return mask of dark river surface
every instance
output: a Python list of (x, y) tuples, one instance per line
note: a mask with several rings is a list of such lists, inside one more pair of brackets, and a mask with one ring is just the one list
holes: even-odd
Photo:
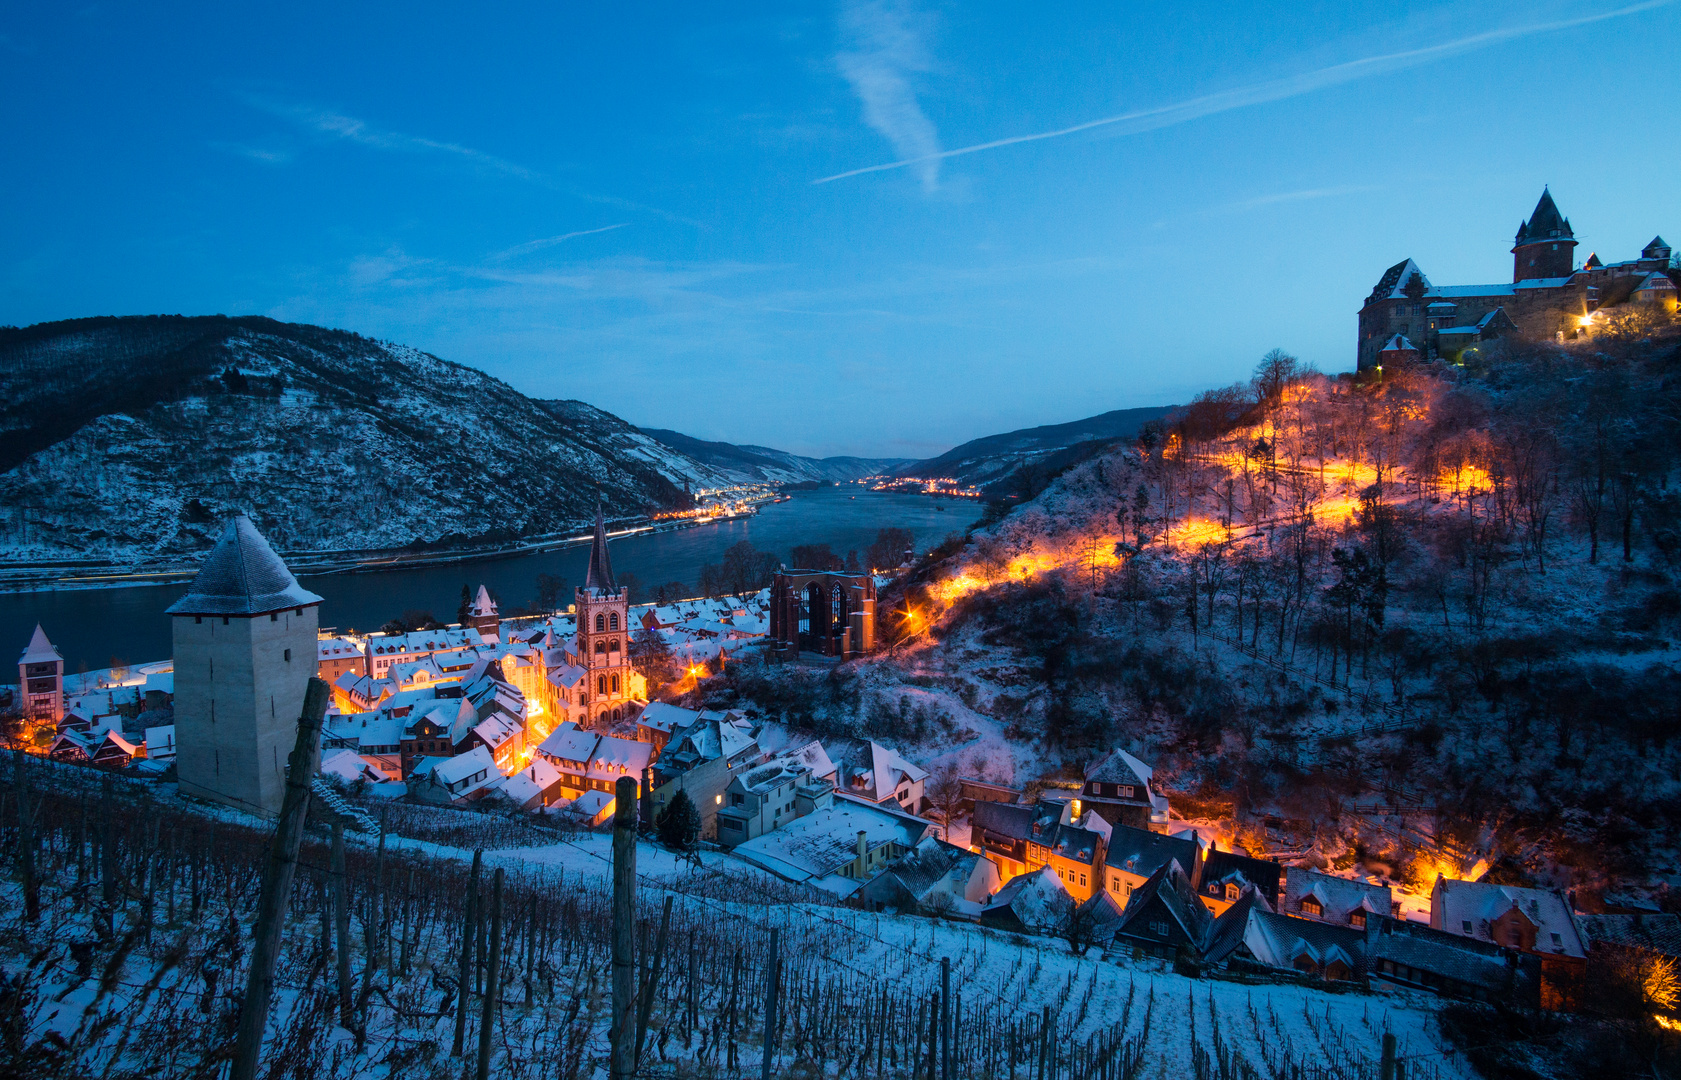
[[(848, 486), (794, 494), (790, 500), (764, 507), (756, 516), (679, 531), (627, 537), (610, 542), (614, 572), (632, 574), (649, 589), (674, 580), (694, 587), (704, 563), (720, 563), (725, 549), (744, 539), (786, 561), (797, 544), (826, 543), (842, 558), (851, 549), (862, 555), (882, 527), (908, 528), (920, 550), (926, 550), (950, 532), (963, 532), (984, 510), (980, 500), (935, 500), (927, 496), (869, 492)], [(583, 582), (588, 560), (588, 546), (436, 566), (303, 577), (303, 585), (322, 596), (321, 625), (366, 633), (410, 608), (432, 612), (441, 622), (454, 622), (462, 584), (487, 586), (502, 599), (504, 609), (535, 603), (535, 581), (540, 572), (560, 577), (568, 590), (562, 604), (570, 603), (570, 590)], [(109, 666), (114, 657), (130, 664), (165, 659), (171, 655), (171, 629), (164, 609), (186, 591), (186, 584), (0, 594), (0, 646), (23, 650), (37, 621), (66, 659), (66, 673)]]

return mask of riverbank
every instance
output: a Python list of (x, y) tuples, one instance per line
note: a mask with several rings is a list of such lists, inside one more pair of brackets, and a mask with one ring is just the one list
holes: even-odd
[[(546, 535), (509, 543), (441, 549), (373, 549), (333, 551), (281, 551), (281, 555), (299, 577), (357, 573), (370, 573), (477, 562), (560, 550), (589, 544), (593, 533), (587, 526), (581, 531)], [(38, 592), (184, 584), (198, 572), (198, 560), (172, 560), (164, 564), (124, 563), (113, 560), (67, 560), (44, 562), (0, 562), (0, 593)], [(757, 505), (743, 510), (706, 517), (670, 520), (632, 519), (636, 523), (608, 530), (610, 539), (686, 530), (753, 516)]]

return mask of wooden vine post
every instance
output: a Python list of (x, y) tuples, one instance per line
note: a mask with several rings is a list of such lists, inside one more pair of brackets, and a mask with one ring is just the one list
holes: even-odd
[(308, 683), (294, 747), (289, 757), (285, 793), (262, 882), (253, 937), (252, 956), (228, 1080), (255, 1080), (288, 902), (309, 803), (310, 784), (318, 765), (320, 732), (330, 693), (327, 683), (312, 676)]
[(483, 1004), (478, 1043), (477, 1068), (477, 1080), (488, 1080), (493, 1041), (494, 1022), (496, 1017), (502, 958), (504, 868), (498, 867), (494, 873), (490, 914), (490, 939), (488, 953), (488, 966), (483, 997)]
[(638, 780), (625, 775), (616, 782), (612, 856), (613, 866), (612, 931), (612, 1014), (610, 1030), (610, 1077), (614, 1080), (630, 1080), (634, 1077), (636, 1049), (633, 1011), (635, 1003), (634, 914)]

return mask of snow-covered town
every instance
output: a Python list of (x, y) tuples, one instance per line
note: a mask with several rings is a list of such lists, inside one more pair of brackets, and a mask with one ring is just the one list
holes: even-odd
[[(317, 628), (318, 596), (304, 589), (247, 517), (231, 518), (185, 595), (169, 607), (176, 643), (173, 659), (71, 676), (42, 626), (19, 657), (20, 744), (47, 761), (33, 782), (80, 783), (63, 769), (121, 777), (131, 798), (255, 830), (288, 814), (296, 714), (309, 712), (305, 683), (320, 687), (308, 819), (333, 823), (328, 893), (346, 892), (344, 847), (377, 849), (380, 858), (484, 859), (542, 892), (565, 880), (600, 888), (626, 857), (609, 836), (629, 828), (643, 885), (706, 906), (728, 896), (728, 917), (816, 933), (819, 951), (848, 969), (957, 950), (971, 1008), (995, 1009), (1023, 968), (1052, 967), (1053, 1004), (1029, 1010), (1036, 1048), (1010, 1043), (1007, 1072), (1060, 1057), (1050, 1040), (1067, 1040), (1074, 1068), (1113, 1068), (1130, 1077), (1177, 1054), (1150, 1032), (1171, 1009), (1189, 1039), (1207, 1010), (1209, 1069), (1255, 1069), (1255, 1057), (1218, 1033), (1221, 1010), (1253, 1027), (1260, 1060), (1330, 1077), (1395, 1066), (1418, 1076), (1459, 1075), (1436, 1013), (1455, 1000), (1568, 1015), (1581, 1007), (1595, 965), (1654, 964), (1646, 980), (1669, 978), (1681, 943), (1681, 918), (1640, 908), (1585, 915), (1568, 892), (1478, 880), (1488, 863), (1441, 843), (1428, 883), (1356, 860), (1244, 848), (1230, 824), (1176, 806), (1149, 762), (1116, 745), (1063, 769), (1036, 768), (990, 719), (952, 699), (900, 700), (901, 733), (926, 724), (932, 703), (953, 745), (921, 759), (893, 735), (813, 734), (752, 707), (713, 709), (678, 705), (733, 665), (836, 671), (836, 662), (875, 663), (874, 602), (913, 562), (884, 575), (779, 570), (771, 587), (728, 596), (632, 606), (614, 576), (609, 539), (598, 517), (586, 581), (563, 611), (504, 619), (480, 586), (461, 625), (354, 636)], [(366, 990), (395, 975), (386, 944), (357, 941), (341, 909), (337, 927), (321, 922), (318, 950), (338, 956), (342, 995), (358, 948), (364, 991), (356, 1041), (372, 1037)], [(86, 1029), (106, 992), (61, 973), (49, 1027), (68, 1036)], [(660, 1057), (676, 1025), (689, 1045), (700, 989), (691, 947), (686, 1000), (666, 1006)], [(362, 936), (396, 934), (406, 957), (411, 933), (361, 910)], [(1121, 1016), (1088, 1005), (1128, 986)], [(1067, 993), (1083, 983), (1087, 1000), (1066, 1018)], [(1273, 1027), (1264, 1032), (1255, 1012), (1257, 986)], [(1014, 966), (973, 959), (1003, 949)], [(1129, 1004), (1143, 986), (1142, 1021)], [(667, 700), (650, 700), (650, 673)]]

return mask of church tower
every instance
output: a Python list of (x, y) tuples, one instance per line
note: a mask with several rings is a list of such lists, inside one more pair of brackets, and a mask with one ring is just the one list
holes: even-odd
[(166, 610), (172, 616), (174, 653), (174, 704), (177, 732), (177, 769), (180, 792), (271, 818), (278, 815), (283, 799), (287, 758), (293, 747), (308, 680), (316, 671), (319, 596), (304, 589), (246, 516), (240, 515), (230, 520), (184, 596)]
[(470, 627), (479, 633), (481, 641), (486, 644), (496, 644), (500, 639), (500, 628), (498, 606), (490, 596), (486, 587), (482, 583), (469, 612)]
[(1514, 283), (1531, 279), (1568, 277), (1574, 270), (1573, 254), (1576, 243), (1569, 221), (1561, 215), (1546, 188), (1529, 220), (1521, 223), (1514, 242)]
[(31, 639), (19, 660), (19, 684), (22, 697), (21, 705), (24, 715), (34, 723), (58, 723), (64, 712), (63, 671), (65, 661), (47, 637), (38, 623)]
[(628, 588), (620, 588), (612, 574), (604, 520), (599, 505), (585, 584), (575, 592), (579, 664), (588, 671), (585, 705), (590, 726), (599, 727), (629, 718), (639, 713), (646, 680), (632, 668), (629, 652)]

